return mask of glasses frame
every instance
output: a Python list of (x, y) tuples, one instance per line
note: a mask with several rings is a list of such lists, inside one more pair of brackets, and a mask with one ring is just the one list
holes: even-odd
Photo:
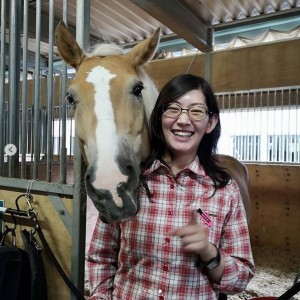
[[(204, 117), (201, 119), (197, 119), (193, 118), (190, 114), (190, 110), (196, 106), (198, 105), (194, 105), (186, 109), (182, 108), (178, 103), (173, 103), (173, 102), (171, 103), (167, 103), (163, 105), (162, 106), (163, 115), (167, 115), (166, 116), (174, 119), (178, 119), (184, 111), (186, 111), (190, 119), (194, 121), (200, 121), (204, 120), (208, 115), (209, 117), (213, 115), (213, 113), (208, 111), (209, 110), (205, 107), (202, 108), (205, 109), (206, 113), (205, 117)], [(167, 110), (170, 105), (175, 105), (179, 107), (180, 109), (180, 113), (177, 115), (179, 116), (171, 116), (167, 114)]]

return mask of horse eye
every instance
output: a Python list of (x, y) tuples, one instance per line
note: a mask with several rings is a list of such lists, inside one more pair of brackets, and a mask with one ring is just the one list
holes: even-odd
[(66, 98), (67, 101), (74, 109), (76, 105), (75, 100), (72, 95), (68, 92), (67, 91)]
[(136, 85), (133, 89), (133, 94), (138, 97), (141, 97), (141, 93), (143, 89), (144, 88), (142, 84), (140, 84)]

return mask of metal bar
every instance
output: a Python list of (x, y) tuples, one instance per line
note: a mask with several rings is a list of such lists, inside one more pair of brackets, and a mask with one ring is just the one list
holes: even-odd
[(236, 91), (222, 92), (214, 93), (217, 95), (230, 95), (246, 93), (252, 93), (269, 92), (273, 92), (283, 90), (296, 90), (300, 88), (299, 84), (294, 86), (285, 87), (269, 88), (256, 89), (246, 90), (240, 90)]
[[(300, 162), (300, 136), (298, 136), (299, 131), (299, 127), (300, 127), (296, 126), (295, 137), (295, 156), (296, 156), (295, 160), (296, 162)], [(300, 88), (296, 90), (296, 97), (295, 95), (296, 101), (296, 108), (298, 111), (299, 107), (300, 91)], [(296, 114), (296, 119), (295, 121), (297, 125), (299, 121), (300, 122), (299, 116), (300, 115)]]
[(72, 217), (70, 213), (68, 211), (62, 200), (58, 195), (54, 194), (48, 194), (48, 198), (50, 199), (58, 214), (65, 226), (69, 233), (70, 234), (72, 234)]
[[(289, 162), (293, 162), (293, 156), (291, 147), (295, 147), (295, 145), (293, 145), (293, 134), (291, 137), (290, 133), (290, 129), (291, 115), (291, 106), (290, 108), (291, 100), (291, 90), (289, 90), (288, 97), (288, 103), (289, 107), (288, 112), (288, 131), (287, 129), (288, 135), (288, 147), (287, 145), (288, 151), (287, 155), (288, 161)], [(293, 152), (295, 153), (297, 151)], [(295, 149), (296, 151), (296, 148), (294, 148)], [(294, 155), (295, 158), (295, 154)], [(296, 136), (295, 137), (296, 139)]]
[(208, 83), (211, 83), (211, 52), (207, 52), (206, 54), (205, 52), (205, 78)]
[(10, 208), (0, 207), (0, 212), (8, 214), (11, 214), (19, 216), (31, 218), (28, 216), (28, 212), (26, 211), (12, 209)]
[(54, 1), (50, 0), (49, 3), (49, 50), (48, 65), (47, 88), (47, 142), (46, 140), (47, 145), (46, 156), (47, 154), (46, 167), (46, 179), (49, 183), (51, 180), (52, 171), (51, 168), (51, 163), (53, 155), (53, 133), (52, 135), (53, 115), (54, 106), (53, 97), (53, 52), (54, 42), (53, 38), (54, 34)]
[[(10, 42), (9, 49), (10, 49), (9, 62), (9, 90), (8, 129), (8, 143), (13, 144), (18, 148), (19, 146), (18, 136), (19, 128), (19, 93), (20, 71), (20, 28), (20, 9), (21, 5), (20, 1), (12, 0), (10, 3), (10, 34), (9, 38)], [(18, 160), (19, 153), (18, 149), (16, 155), (8, 156), (8, 176), (13, 178), (16, 174), (16, 169), (18, 166)]]
[(4, 148), (5, 138), (4, 140), (5, 134), (5, 121), (4, 123), (5, 117), (5, 68), (6, 46), (6, 12), (7, 8), (6, 5), (7, 1), (6, 0), (2, 0), (1, 3), (1, 28), (0, 37), (1, 41), (0, 46), (0, 98), (0, 176), (4, 175), (3, 174), (4, 166)]
[[(29, 109), (30, 119), (30, 161), (33, 161), (34, 145), (34, 107), (32, 104)], [(31, 172), (30, 177), (32, 177), (32, 169)]]
[[(249, 126), (247, 126), (246, 141), (245, 145), (246, 149), (245, 156), (244, 160), (249, 160), (249, 155), (250, 157), (249, 150), (250, 141), (249, 130)], [(247, 105), (246, 103), (247, 111), (247, 118), (246, 122), (248, 123), (249, 117), (249, 94), (248, 92), (246, 97)]]
[(65, 63), (63, 63), (62, 66), (61, 87), (61, 108), (60, 113), (61, 111), (60, 121), (61, 127), (61, 131), (60, 156), (60, 182), (62, 183), (66, 183), (66, 162), (67, 158), (66, 137), (66, 130), (67, 112), (67, 108), (65, 99), (65, 95), (67, 87), (67, 67)]
[[(34, 192), (40, 192), (43, 194), (53, 193), (61, 195), (64, 195), (72, 198), (73, 197), (74, 189), (73, 185), (64, 185), (57, 183), (52, 183), (40, 181), (34, 181), (32, 185), (31, 191)], [(0, 189), (7, 190), (24, 190), (26, 191), (28, 187), (29, 180), (12, 178), (0, 177)]]
[(41, 112), (41, 135), (42, 139), (41, 144), (41, 154), (43, 157), (44, 160), (46, 155), (47, 157), (47, 146), (46, 148), (47, 142), (47, 109), (46, 107), (42, 107)]
[[(71, 276), (72, 280), (77, 286), (82, 292), (84, 289), (85, 253), (85, 239), (86, 217), (86, 194), (83, 181), (85, 169), (81, 154), (77, 137), (76, 137), (74, 161), (74, 185), (73, 208), (72, 255), (71, 268)], [(79, 46), (83, 48), (89, 44), (90, 26), (90, 0), (76, 0), (76, 39)], [(72, 300), (76, 299), (75, 295), (71, 295)]]
[(38, 164), (40, 160), (40, 130), (39, 132), (40, 126), (40, 47), (41, 25), (41, 0), (36, 0), (36, 33), (35, 38), (36, 42), (35, 49), (35, 69), (34, 92), (34, 135), (33, 133), (34, 143), (33, 151), (34, 157), (33, 172), (32, 176), (33, 180), (38, 178)]
[(28, 65), (27, 67), (28, 61), (28, 5), (28, 1), (24, 1), (23, 16), (23, 65), (22, 96), (22, 108), (21, 115), (22, 113), (21, 140), (21, 178), (26, 179), (26, 164), (27, 144), (27, 105), (28, 105), (27, 101), (28, 79), (27, 81)]
[[(63, 60), (62, 65), (61, 87), (61, 91), (60, 104), (61, 102), (60, 111), (60, 124), (59, 122), (60, 128), (60, 140), (59, 138), (60, 144), (59, 150), (60, 156), (60, 182), (65, 184), (66, 180), (66, 151), (67, 153), (66, 144), (66, 104), (65, 100), (64, 102), (67, 85), (67, 66), (65, 62)], [(63, 1), (63, 20), (65, 24), (68, 24), (67, 20), (68, 10), (67, 1)]]

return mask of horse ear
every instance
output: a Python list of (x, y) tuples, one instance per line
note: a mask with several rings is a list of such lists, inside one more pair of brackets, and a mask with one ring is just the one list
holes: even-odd
[(81, 48), (80, 48), (72, 34), (69, 32), (65, 25), (63, 21), (60, 21), (56, 28), (55, 33), (55, 41), (60, 55), (66, 63), (67, 63), (76, 69), (78, 68), (84, 57), (84, 54)]
[(143, 65), (147, 63), (154, 55), (158, 47), (158, 46), (160, 39), (160, 28), (158, 28), (150, 37), (132, 48), (129, 52), (128, 55), (131, 61), (133, 61), (134, 65), (138, 67)]

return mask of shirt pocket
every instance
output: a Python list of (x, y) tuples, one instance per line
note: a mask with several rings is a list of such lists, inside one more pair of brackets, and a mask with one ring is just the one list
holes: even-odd
[[(209, 201), (210, 199), (205, 200), (207, 201), (196, 199), (190, 204), (189, 209), (197, 211), (197, 222), (202, 223), (206, 231), (207, 237), (209, 241), (219, 247), (221, 237), (224, 229), (224, 217), (222, 213), (221, 208), (216, 206), (213, 201)], [(208, 222), (204, 219), (209, 218)]]

